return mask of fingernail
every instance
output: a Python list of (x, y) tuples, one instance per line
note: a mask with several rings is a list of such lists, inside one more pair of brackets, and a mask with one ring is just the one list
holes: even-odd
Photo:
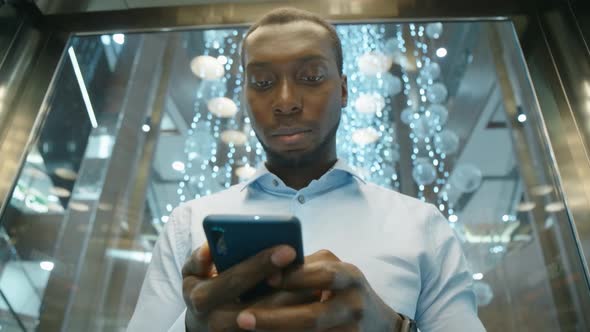
[(237, 320), (237, 324), (238, 324), (240, 328), (248, 330), (254, 330), (255, 328), (256, 323), (256, 319), (254, 315), (248, 312), (242, 312), (238, 315)]
[(270, 277), (269, 277), (267, 281), (270, 286), (276, 287), (280, 285), (282, 277), (282, 274), (279, 272), (274, 274)]
[(272, 263), (278, 267), (282, 267), (286, 266), (291, 263), (294, 259), (296, 254), (295, 252), (292, 248), (285, 246), (283, 246), (278, 249), (272, 254), (271, 259)]

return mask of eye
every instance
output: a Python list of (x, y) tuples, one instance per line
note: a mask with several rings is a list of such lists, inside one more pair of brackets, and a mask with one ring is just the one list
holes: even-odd
[(268, 88), (272, 85), (272, 81), (268, 80), (258, 80), (251, 83), (253, 84), (255, 88), (260, 89), (264, 89)]
[(322, 79), (323, 81), (324, 76), (320, 75), (306, 75), (308, 76), (303, 76), (302, 79), (303, 80), (307, 82), (313, 82), (311, 83), (320, 82)]

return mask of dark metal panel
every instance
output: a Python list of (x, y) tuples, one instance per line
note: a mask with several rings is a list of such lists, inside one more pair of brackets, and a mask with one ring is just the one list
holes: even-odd
[(446, 19), (459, 18), (463, 19), (508, 17), (508, 16), (528, 13), (535, 9), (550, 8), (552, 5), (550, 0), (535, 1), (531, 0), (512, 1), (508, 0), (485, 0), (480, 1), (452, 0), (445, 1), (433, 0), (365, 0), (361, 1), (321, 0), (254, 1), (250, 0), (237, 3), (221, 3), (211, 1), (207, 4), (190, 6), (117, 10), (106, 12), (90, 12), (71, 14), (54, 14), (45, 16), (46, 25), (62, 30), (79, 33), (98, 33), (106, 31), (136, 31), (178, 29), (200, 26), (235, 25), (245, 24), (255, 21), (261, 14), (277, 7), (288, 6), (300, 8), (317, 13), (331, 20), (343, 22), (354, 21), (405, 19), (419, 20)]
[[(526, 41), (525, 51), (539, 97), (543, 114), (547, 124), (549, 139), (553, 146), (553, 151), (563, 186), (563, 192), (574, 224), (573, 235), (576, 239), (586, 259), (590, 258), (590, 185), (590, 54), (587, 47), (588, 43), (579, 27), (575, 17), (568, 4), (564, 3), (561, 8), (539, 14), (535, 30), (529, 34), (532, 40)], [(579, 17), (588, 16), (588, 7), (578, 7), (579, 11), (575, 15)]]
[(16, 43), (12, 46), (0, 71), (0, 86), (4, 87), (4, 98), (0, 105), (4, 108), (0, 114), (0, 154), (2, 158), (0, 165), (0, 214), (2, 214), (10, 196), (25, 155), (38, 132), (46, 113), (40, 113), (41, 106), (47, 97), (46, 93), (53, 79), (54, 70), (58, 67), (69, 34), (41, 31), (30, 26), (26, 26), (19, 30)]
[(17, 32), (19, 28), (23, 23), (23, 19), (17, 16), (17, 12), (13, 7), (5, 6), (0, 5), (0, 67), (1, 67), (8, 52), (15, 39)]

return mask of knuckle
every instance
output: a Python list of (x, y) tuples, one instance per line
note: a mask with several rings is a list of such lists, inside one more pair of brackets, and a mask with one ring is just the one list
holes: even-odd
[(208, 309), (208, 303), (209, 293), (206, 287), (201, 284), (193, 288), (190, 294), (191, 302), (194, 308), (198, 312), (206, 312)]
[(213, 313), (209, 315), (207, 323), (207, 330), (210, 332), (219, 332), (230, 331), (230, 330), (227, 325), (223, 319), (220, 319), (219, 315)]
[(360, 281), (363, 276), (363, 274), (362, 272), (357, 266), (350, 263), (343, 263), (343, 265), (346, 270), (354, 280)]
[(329, 260), (337, 259), (336, 255), (332, 252), (329, 250), (325, 249), (322, 249), (317, 252), (317, 253), (319, 256), (325, 259), (331, 259)]
[(242, 278), (238, 275), (230, 274), (225, 278), (226, 284), (225, 288), (233, 292), (234, 291), (239, 290), (242, 284)]
[(297, 319), (301, 319), (301, 324), (306, 328), (311, 329), (314, 331), (322, 328), (321, 320), (319, 318), (319, 314), (321, 310), (313, 305), (311, 305), (303, 311), (303, 314)]
[(363, 299), (359, 292), (354, 292), (351, 297), (350, 307), (349, 305), (350, 314), (353, 318), (353, 319), (357, 321), (362, 320), (365, 314), (365, 308)]

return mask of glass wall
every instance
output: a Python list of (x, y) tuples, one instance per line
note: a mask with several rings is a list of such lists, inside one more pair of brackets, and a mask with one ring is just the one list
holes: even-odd
[[(163, 33), (86, 36), (72, 38), (50, 94), (48, 114), (39, 137), (31, 149), (13, 191), (9, 207), (1, 217), (3, 262), (0, 278), (2, 325), (14, 330), (67, 331), (123, 331), (131, 316), (155, 240), (173, 208), (179, 203), (214, 193), (249, 178), (265, 158), (252, 130), (242, 99), (243, 72), (238, 54), (244, 27)], [(556, 181), (537, 105), (523, 96), (533, 93), (512, 25), (507, 22), (408, 23), (338, 24), (344, 51), (344, 72), (348, 76), (349, 104), (344, 112), (338, 134), (338, 153), (368, 180), (434, 204), (446, 217), (462, 243), (473, 273), (480, 315), (488, 331), (588, 331), (589, 294), (565, 204)]]

